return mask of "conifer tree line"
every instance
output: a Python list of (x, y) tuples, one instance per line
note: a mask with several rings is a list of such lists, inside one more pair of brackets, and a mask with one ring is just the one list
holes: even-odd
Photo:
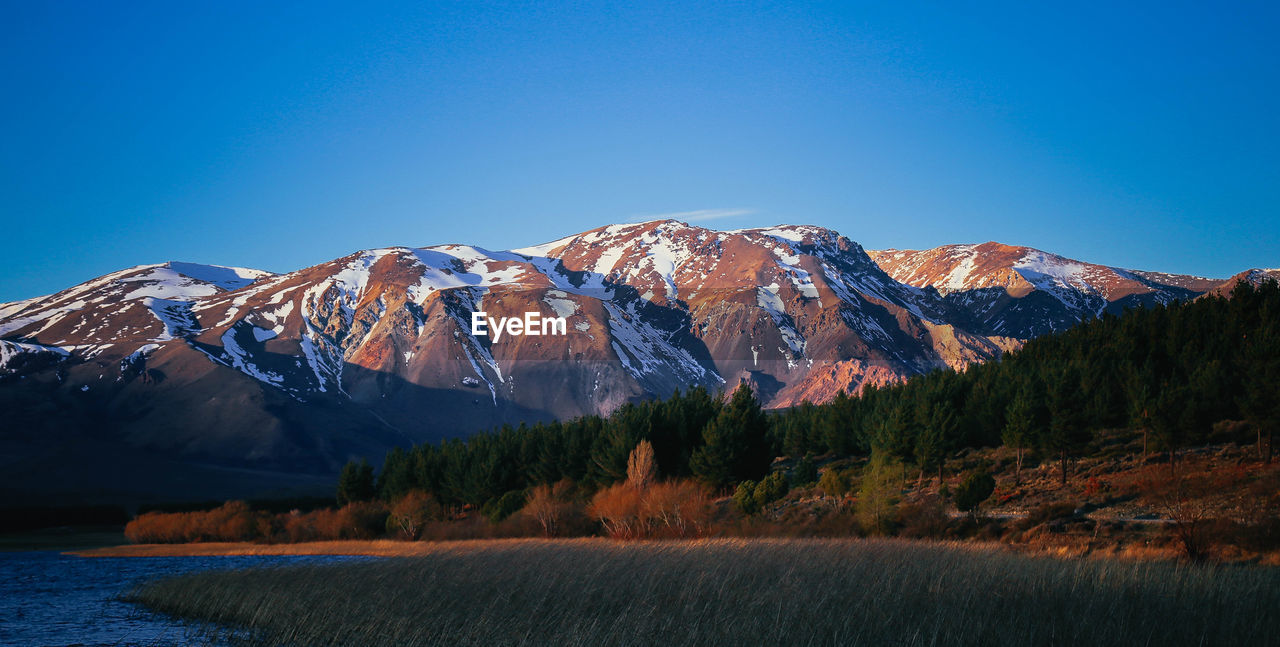
[(1271, 460), (1271, 443), (1280, 420), (1280, 286), (1270, 280), (1257, 287), (1241, 282), (1227, 298), (1212, 296), (1091, 319), (1061, 333), (1040, 337), (1002, 358), (959, 371), (939, 370), (884, 388), (869, 386), (854, 397), (842, 392), (826, 404), (805, 403), (774, 415), (764, 413), (750, 389), (742, 384), (726, 400), (698, 387), (663, 400), (625, 404), (610, 415), (500, 428), (471, 437), (389, 451), (372, 491), (368, 467), (353, 463), (344, 470), (344, 490), (394, 500), (414, 490), (427, 492), (446, 505), (493, 503), (509, 493), (568, 480), (591, 492), (627, 479), (628, 457), (643, 439), (652, 445), (658, 479), (694, 478), (721, 492), (743, 481), (764, 478), (774, 457), (881, 455), (914, 466), (922, 476), (941, 473), (946, 457), (959, 449), (1006, 445), (1021, 459), (1028, 453), (1061, 462), (1065, 480), (1067, 460), (1083, 453), (1100, 430), (1127, 430), (1149, 451), (1171, 452), (1204, 441), (1218, 420), (1245, 420), (1254, 427), (1260, 460)]

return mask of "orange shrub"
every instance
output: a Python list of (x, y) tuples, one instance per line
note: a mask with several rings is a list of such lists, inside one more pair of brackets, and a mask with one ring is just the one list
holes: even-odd
[(183, 513), (172, 513), (151, 512), (140, 515), (126, 524), (124, 534), (131, 543), (180, 543), (186, 541), (182, 519)]
[(295, 510), (285, 515), (285, 520), (283, 526), (284, 539), (291, 543), (314, 541), (321, 539), (321, 530), (318, 522), (319, 517), (327, 513), (332, 514), (332, 510), (325, 509), (304, 513)]
[(141, 515), (128, 523), (125, 529), (126, 538), (135, 543), (170, 543), (224, 541), (249, 541), (259, 537), (259, 519), (244, 501), (231, 501), (217, 508), (207, 511), (172, 513), (152, 512)]
[(525, 507), (521, 511), (521, 516), (535, 521), (545, 537), (589, 534), (595, 527), (590, 527), (583, 513), (582, 506), (573, 500), (576, 488), (572, 480), (564, 479), (553, 485), (539, 485), (532, 488), (528, 494)]
[(408, 539), (417, 539), (421, 534), (423, 529), (428, 523), (441, 520), (445, 517), (443, 509), (430, 494), (419, 490), (412, 490), (394, 504), (389, 512), (386, 522), (386, 533)]
[(193, 513), (199, 516), (197, 522), (199, 537), (194, 541), (249, 541), (255, 538), (256, 522), (253, 513), (248, 504), (242, 501), (231, 501), (213, 510), (203, 513)]
[(691, 481), (672, 481), (653, 484), (643, 489), (633, 487), (628, 483), (621, 483), (597, 492), (588, 508), (588, 513), (599, 521), (606, 534), (613, 538), (628, 539), (659, 536), (678, 537), (702, 534), (710, 517), (710, 504), (706, 492), (701, 486)]
[(710, 518), (710, 501), (704, 488), (693, 480), (660, 482), (651, 486), (645, 491), (641, 502), (642, 514), (648, 534), (652, 536), (667, 536), (684, 537), (702, 534)]
[(630, 539), (640, 536), (641, 492), (624, 482), (599, 491), (594, 495), (588, 507), (588, 514), (599, 521), (606, 534), (613, 538)]
[(355, 502), (347, 505), (338, 511), (340, 522), (338, 534), (334, 539), (371, 539), (383, 535), (385, 531), (388, 511), (385, 505), (380, 502)]

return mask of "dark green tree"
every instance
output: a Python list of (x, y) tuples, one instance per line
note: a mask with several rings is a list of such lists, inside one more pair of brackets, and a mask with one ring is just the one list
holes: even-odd
[(527, 498), (525, 492), (520, 490), (509, 491), (498, 497), (491, 499), (482, 506), (481, 512), (490, 523), (497, 523), (506, 519), (517, 512), (525, 505)]
[(339, 476), (337, 491), (337, 502), (340, 507), (352, 502), (369, 501), (375, 497), (375, 483), (374, 470), (367, 460), (361, 459), (358, 463), (350, 460), (343, 468)]
[(634, 404), (626, 403), (615, 411), (605, 422), (603, 431), (592, 445), (591, 454), (593, 478), (600, 484), (609, 484), (626, 479), (628, 457), (639, 442), (650, 437), (653, 420), (651, 403)]
[(682, 395), (678, 390), (667, 400), (650, 405), (651, 423), (648, 428), (648, 438), (653, 445), (660, 472), (666, 477), (684, 477), (690, 474), (689, 462), (693, 453), (702, 443), (702, 433), (707, 424), (715, 417), (719, 410), (719, 404), (704, 387), (697, 386)]
[(971, 516), (976, 519), (981, 504), (991, 496), (995, 488), (995, 480), (986, 470), (976, 470), (966, 475), (955, 491), (955, 502), (958, 510), (962, 512), (969, 512)]
[(761, 508), (784, 497), (790, 489), (788, 481), (782, 472), (775, 471), (770, 473), (755, 486), (755, 498)]
[(411, 455), (400, 448), (396, 447), (389, 451), (385, 459), (377, 480), (377, 491), (380, 498), (387, 501), (393, 501), (398, 499), (418, 487), (413, 468), (413, 460)]
[(1154, 376), (1155, 370), (1149, 365), (1144, 365), (1134, 369), (1128, 382), (1127, 389), (1129, 404), (1129, 419), (1131, 427), (1141, 432), (1144, 461), (1150, 450), (1149, 440), (1151, 433), (1156, 403), (1156, 397), (1159, 387)]
[(747, 480), (739, 483), (733, 495), (733, 500), (736, 508), (743, 514), (749, 516), (755, 515), (760, 509), (755, 497), (755, 492), (757, 483), (751, 480)]
[(923, 400), (924, 404), (918, 408), (919, 423), (913, 451), (919, 468), (922, 483), (925, 474), (935, 472), (941, 482), (944, 461), (947, 454), (955, 443), (959, 427), (958, 420), (952, 407), (948, 402), (940, 400)]
[[(1244, 364), (1248, 367), (1248, 375), (1243, 381), (1238, 405), (1246, 419), (1254, 426), (1257, 436), (1257, 449), (1259, 458), (1269, 464), (1273, 461), (1275, 431), (1280, 425), (1280, 334), (1273, 330), (1256, 334), (1243, 353)], [(1265, 453), (1263, 448), (1265, 437)]]
[(1090, 437), (1086, 426), (1088, 422), (1085, 416), (1084, 405), (1079, 373), (1075, 366), (1070, 365), (1052, 376), (1049, 388), (1049, 427), (1041, 437), (1041, 445), (1047, 452), (1058, 456), (1061, 469), (1061, 481), (1064, 486), (1067, 482), (1068, 459), (1086, 445)]
[(723, 488), (743, 480), (755, 480), (765, 475), (775, 455), (769, 439), (769, 422), (749, 386), (743, 383), (735, 391), (729, 400), (703, 432), (704, 443), (691, 457), (690, 466), (694, 475), (713, 487)]
[(1009, 404), (1005, 417), (1005, 426), (1001, 436), (1005, 446), (1015, 450), (1015, 483), (1021, 484), (1020, 476), (1026, 452), (1037, 444), (1047, 416), (1042, 394), (1031, 384), (1024, 384)]
[(809, 485), (817, 481), (819, 476), (817, 468), (813, 460), (808, 456), (804, 456), (796, 465), (791, 474), (791, 481), (793, 486), (804, 486)]

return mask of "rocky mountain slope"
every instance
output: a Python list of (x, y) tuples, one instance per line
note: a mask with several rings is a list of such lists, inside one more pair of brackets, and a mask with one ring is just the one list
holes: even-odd
[[(1223, 282), (1102, 268), (1039, 252), (992, 243), (917, 252), (869, 252), (831, 230), (797, 225), (721, 232), (668, 220), (603, 227), (534, 247), (498, 252), (462, 245), (368, 250), (286, 274), (173, 262), (126, 269), (49, 296), (0, 305), (0, 451), (5, 493), (81, 500), (91, 490), (102, 500), (147, 499), (164, 492), (190, 498), (310, 492), (351, 456), (380, 456), (388, 447), (461, 435), (499, 424), (608, 412), (625, 402), (700, 385), (714, 391), (749, 380), (769, 407), (782, 407), (924, 372), (992, 358), (1032, 336), (1070, 325), (1083, 316), (1132, 303), (1187, 298), (1218, 288)], [(495, 318), (528, 314), (566, 318), (567, 335), (473, 336), (472, 312)]]
[(915, 287), (933, 290), (959, 316), (955, 323), (975, 333), (1027, 339), (1068, 327), (1087, 317), (1121, 312), (1126, 308), (1194, 298), (1208, 292), (1229, 291), (1239, 277), (1225, 280), (1124, 269), (1082, 262), (1031, 248), (989, 242), (975, 245), (950, 245), (924, 250), (884, 250), (868, 252), (878, 265), (894, 279)]

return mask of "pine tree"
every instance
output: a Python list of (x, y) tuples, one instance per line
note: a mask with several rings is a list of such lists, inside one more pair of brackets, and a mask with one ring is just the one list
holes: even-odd
[(1128, 388), (1128, 396), (1130, 404), (1130, 425), (1141, 432), (1144, 462), (1149, 452), (1149, 438), (1152, 427), (1155, 403), (1155, 393), (1158, 388), (1155, 384), (1154, 371), (1151, 366), (1147, 364), (1135, 370), (1129, 381)]
[(764, 476), (774, 456), (768, 437), (769, 423), (748, 385), (743, 383), (735, 391), (729, 401), (703, 432), (704, 445), (693, 454), (690, 463), (694, 475), (713, 487), (722, 488), (743, 480), (755, 480)]
[(351, 460), (344, 466), (340, 474), (337, 491), (337, 502), (340, 507), (352, 502), (367, 501), (373, 499), (375, 494), (375, 484), (373, 467), (364, 458), (357, 463)]
[(902, 468), (895, 459), (883, 452), (873, 450), (870, 460), (863, 470), (859, 483), (857, 515), (864, 532), (875, 534), (882, 534), (888, 531), (901, 493), (896, 485), (898, 472)]
[[(1273, 459), (1274, 434), (1280, 423), (1280, 334), (1273, 331), (1266, 333), (1257, 333), (1242, 357), (1246, 372), (1239, 398), (1239, 407), (1246, 418), (1255, 428), (1257, 435), (1257, 447), (1259, 458), (1270, 464)], [(1263, 447), (1264, 436), (1266, 448), (1264, 454)]]
[(1002, 435), (1004, 445), (1015, 450), (1015, 484), (1021, 484), (1020, 476), (1026, 451), (1037, 444), (1044, 421), (1044, 406), (1032, 386), (1024, 385), (1010, 403), (1005, 416), (1005, 425)]
[(936, 471), (941, 482), (944, 459), (955, 440), (958, 427), (956, 415), (946, 402), (934, 402), (930, 403), (926, 400), (926, 405), (922, 407), (920, 423), (913, 450), (920, 470), (921, 483), (926, 472)]
[(410, 455), (397, 446), (388, 452), (377, 480), (377, 492), (379, 497), (387, 501), (395, 501), (406, 495), (412, 490), (419, 487), (414, 478), (413, 469), (413, 463)]
[[(861, 442), (859, 408), (863, 400), (851, 398), (842, 390), (837, 392), (832, 401), (821, 407), (821, 411), (815, 415), (815, 421), (818, 428), (822, 447), (814, 447), (813, 452), (828, 449), (842, 455), (847, 455), (859, 450)], [(865, 390), (863, 397), (869, 400), (874, 399), (876, 390), (872, 385)]]
[(1069, 456), (1084, 446), (1089, 439), (1084, 412), (1084, 400), (1081, 392), (1079, 371), (1073, 366), (1069, 366), (1054, 377), (1049, 388), (1049, 410), (1050, 420), (1047, 433), (1042, 436), (1042, 445), (1046, 450), (1059, 456), (1061, 471), (1061, 481), (1064, 486), (1067, 482), (1067, 464)]
[(652, 419), (644, 406), (628, 403), (618, 409), (606, 420), (603, 431), (591, 447), (592, 471), (594, 478), (598, 483), (606, 484), (626, 479), (627, 459), (639, 441), (649, 437)]
[(970, 473), (965, 477), (956, 489), (955, 500), (957, 509), (962, 512), (969, 512), (972, 518), (976, 521), (980, 506), (995, 490), (995, 479), (987, 472), (981, 469)]
[(818, 473), (817, 466), (810, 457), (806, 455), (798, 461), (792, 472), (791, 477), (792, 485), (797, 487), (810, 485), (818, 480)]

